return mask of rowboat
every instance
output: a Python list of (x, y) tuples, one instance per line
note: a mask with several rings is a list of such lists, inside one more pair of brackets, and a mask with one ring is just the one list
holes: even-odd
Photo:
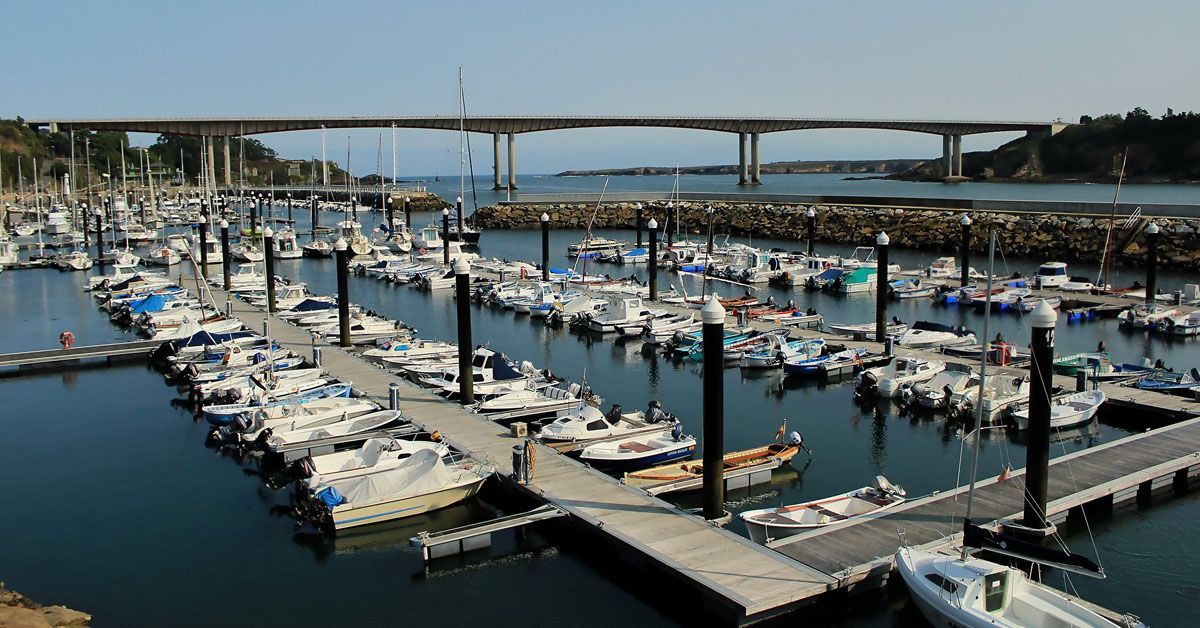
[[(1099, 408), (1107, 398), (1104, 392), (1098, 389), (1071, 394), (1055, 399), (1051, 402), (1051, 411), (1050, 424), (1051, 429), (1065, 429), (1084, 424), (1090, 422)], [(1029, 406), (1012, 411), (1012, 416), (1020, 430), (1028, 429), (1029, 415)]]
[(828, 498), (788, 506), (752, 510), (741, 513), (740, 517), (747, 527), (751, 540), (761, 544), (795, 535), (808, 530), (846, 521), (868, 518), (904, 502), (907, 494), (901, 487), (893, 485), (883, 476), (876, 476), (874, 484)]
[[(726, 453), (723, 457), (725, 473), (762, 466), (776, 467), (792, 459), (800, 450), (799, 444), (788, 443), (773, 443), (768, 445)], [(703, 476), (703, 461), (671, 463), (640, 471), (624, 473), (622, 482), (628, 485), (648, 487), (657, 484), (672, 483)]]

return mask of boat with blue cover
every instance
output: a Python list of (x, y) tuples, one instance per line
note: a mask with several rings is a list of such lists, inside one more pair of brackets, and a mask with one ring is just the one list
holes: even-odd
[(245, 412), (258, 408), (267, 408), (289, 404), (301, 403), (312, 400), (336, 397), (349, 397), (353, 388), (350, 383), (331, 384), (282, 399), (273, 399), (260, 404), (252, 402), (204, 406), (203, 413), (206, 420), (213, 425), (226, 425), (235, 417)]

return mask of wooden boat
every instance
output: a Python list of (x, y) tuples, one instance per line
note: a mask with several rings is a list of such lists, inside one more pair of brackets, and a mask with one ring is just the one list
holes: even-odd
[[(759, 466), (773, 465), (777, 466), (792, 459), (800, 449), (799, 444), (788, 443), (774, 443), (759, 447), (726, 453), (723, 458), (725, 472), (747, 469)], [(672, 463), (634, 472), (625, 473), (623, 479), (624, 484), (636, 486), (648, 486), (703, 477), (703, 461), (694, 462)]]
[(893, 485), (883, 476), (876, 476), (874, 484), (828, 498), (787, 506), (746, 511), (738, 515), (746, 525), (751, 540), (761, 544), (795, 535), (808, 530), (846, 521), (870, 517), (904, 502), (907, 494), (901, 487)]

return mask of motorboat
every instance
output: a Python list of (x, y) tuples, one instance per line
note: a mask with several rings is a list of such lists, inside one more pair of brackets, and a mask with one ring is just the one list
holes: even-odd
[(895, 553), (896, 568), (921, 614), (934, 626), (990, 627), (999, 626), (1031, 626), (1129, 628), (1145, 626), (1134, 618), (1120, 625), (1111, 621), (1080, 600), (1031, 579), (1020, 569), (969, 556), (965, 558), (956, 553), (951, 555), (905, 546)]
[(1176, 309), (1162, 306), (1157, 304), (1149, 305), (1144, 304), (1125, 309), (1117, 315), (1121, 326), (1129, 327), (1135, 329), (1144, 329), (1155, 331), (1164, 326), (1171, 320), (1181, 316), (1182, 312)]
[(334, 252), (333, 246), (328, 241), (317, 239), (304, 244), (301, 248), (303, 257), (312, 258), (328, 258), (332, 256)]
[(235, 260), (252, 263), (257, 262), (262, 262), (264, 259), (264, 254), (261, 248), (254, 242), (247, 240), (230, 247), (231, 257)]
[(861, 267), (843, 273), (834, 280), (831, 285), (827, 284), (824, 289), (834, 291), (841, 294), (853, 294), (869, 292), (875, 288), (877, 283), (877, 270), (873, 267)]
[(555, 414), (559, 411), (576, 409), (586, 402), (595, 405), (600, 402), (584, 384), (571, 383), (564, 388), (561, 384), (554, 386), (538, 386), (531, 380), (523, 389), (492, 396), (476, 404), (475, 411), (484, 414), (496, 414), (520, 412), (522, 416), (527, 418), (539, 415), (539, 410), (544, 410), (546, 414)]
[[(1027, 376), (992, 375), (984, 380), (982, 409), (983, 423), (992, 423), (1011, 407), (1027, 402), (1029, 398), (1030, 383)], [(948, 413), (953, 418), (959, 419), (971, 416), (977, 412), (979, 407), (979, 389), (974, 385), (952, 395), (947, 406)]]
[(444, 241), (441, 236), (441, 232), (439, 228), (435, 226), (431, 226), (420, 229), (414, 237), (412, 241), (413, 247), (417, 248), (419, 253), (423, 253), (433, 249), (440, 249), (443, 245)]
[(348, 397), (352, 391), (351, 383), (338, 383), (316, 388), (286, 398), (258, 400), (231, 404), (216, 404), (204, 406), (202, 411), (206, 420), (212, 425), (226, 425), (239, 415), (261, 409), (267, 413), (265, 418), (282, 418), (296, 413), (298, 406), (305, 405), (322, 400)]
[(1164, 322), (1157, 325), (1155, 330), (1168, 335), (1181, 336), (1195, 336), (1200, 335), (1200, 310), (1196, 310), (1185, 315), (1181, 315), (1167, 318)]
[[(792, 438), (785, 442), (777, 442), (758, 447), (728, 452), (723, 455), (723, 466), (726, 474), (751, 469), (775, 469), (791, 460), (800, 450), (799, 435), (793, 432)], [(703, 477), (704, 464), (702, 460), (682, 464), (675, 462), (657, 466), (644, 470), (625, 473), (622, 480), (624, 484), (643, 487), (648, 490), (665, 485), (680, 483)]]
[[(852, 336), (862, 335), (867, 336), (874, 336), (876, 329), (875, 323), (864, 323), (860, 324), (848, 323), (841, 323), (827, 326), (826, 330), (837, 335)], [(895, 319), (885, 325), (885, 336), (901, 336), (909, 330), (909, 325)]]
[(814, 358), (822, 353), (825, 347), (825, 341), (821, 338), (789, 340), (783, 336), (775, 334), (766, 334), (766, 346), (757, 350), (743, 353), (739, 362), (740, 368), (780, 368), (787, 359), (801, 360)]
[(414, 256), (414, 260), (427, 264), (443, 264), (445, 255), (444, 250), (449, 249), (449, 260), (451, 264), (461, 259), (469, 262), (480, 258), (479, 254), (463, 250), (464, 244), (460, 242), (453, 241), (445, 243), (444, 247), (439, 247), (435, 249), (429, 249), (424, 252)]
[(277, 259), (295, 259), (303, 256), (303, 252), (298, 243), (295, 231), (289, 228), (285, 228), (275, 233), (272, 239), (271, 255)]
[[(1072, 428), (1090, 422), (1106, 399), (1105, 393), (1098, 389), (1070, 394), (1055, 398), (1051, 402), (1050, 428), (1059, 430)], [(1029, 405), (1012, 411), (1011, 415), (1018, 428), (1022, 430), (1028, 429), (1029, 417)]]
[(457, 344), (439, 341), (431, 341), (409, 338), (389, 339), (362, 353), (364, 357), (381, 359), (385, 361), (400, 359), (407, 359), (420, 357), (447, 356), (457, 355)]
[(889, 282), (889, 294), (891, 298), (900, 299), (931, 297), (945, 286), (945, 282), (927, 279), (915, 278), (911, 278)]
[(311, 507), (302, 512), (301, 519), (323, 530), (339, 530), (414, 516), (459, 503), (476, 494), (491, 470), (469, 459), (457, 462), (447, 462), (433, 449), (418, 450), (391, 470), (333, 482), (312, 487)]
[(1056, 296), (1028, 298), (1028, 297), (1018, 298), (1015, 303), (1016, 308), (1025, 313), (1030, 313), (1043, 302), (1052, 309), (1056, 310), (1061, 306), (1062, 300), (1062, 296)]
[[(569, 411), (561, 411), (551, 420), (540, 425), (536, 437), (547, 442), (584, 442), (604, 438), (639, 433), (652, 425), (644, 421), (644, 415), (640, 412), (622, 414), (620, 405), (614, 405), (607, 415), (589, 404)], [(662, 426), (669, 427), (669, 423)]]
[(314, 428), (304, 428), (292, 431), (275, 431), (266, 440), (265, 446), (268, 451), (276, 452), (286, 446), (329, 438), (349, 436), (367, 433), (382, 429), (402, 421), (401, 412), (394, 410), (384, 410)]
[(147, 262), (151, 264), (170, 267), (181, 262), (181, 256), (175, 249), (167, 246), (152, 249), (147, 257)]
[(627, 244), (601, 236), (592, 236), (583, 239), (579, 242), (568, 245), (567, 250), (567, 254), (568, 258), (586, 258), (597, 257), (603, 254), (618, 251), (627, 246)]
[(784, 360), (783, 368), (785, 375), (813, 376), (825, 371), (833, 370), (848, 365), (861, 364), (863, 358), (867, 353), (867, 349), (847, 349), (842, 351), (833, 353), (827, 353), (810, 357), (801, 355), (791, 357)]
[(597, 468), (607, 470), (621, 470), (642, 468), (690, 458), (694, 455), (697, 444), (695, 437), (683, 433), (681, 424), (676, 423), (673, 428), (654, 433), (635, 435), (625, 439), (596, 443), (587, 446), (578, 454), (581, 460)]
[(323, 484), (378, 473), (396, 468), (418, 451), (432, 451), (441, 457), (450, 454), (450, 447), (444, 441), (388, 438), (372, 438), (365, 441), (357, 448), (301, 458), (292, 465), (307, 486), (313, 489)]
[(1039, 268), (1035, 277), (1035, 286), (1039, 288), (1058, 288), (1069, 281), (1068, 268), (1067, 263), (1053, 261), (1042, 264)]
[(855, 393), (860, 396), (876, 395), (886, 398), (896, 397), (904, 387), (932, 379), (946, 368), (946, 363), (942, 361), (910, 357), (896, 357), (889, 364), (861, 371), (856, 377)]
[(59, 269), (65, 271), (84, 271), (90, 269), (93, 265), (93, 261), (87, 253), (82, 251), (74, 251), (74, 252), (57, 255), (54, 260)]
[(926, 270), (926, 276), (930, 278), (942, 278), (942, 279), (958, 277), (960, 273), (954, 257), (938, 257)]
[(745, 524), (751, 540), (761, 544), (789, 537), (806, 531), (839, 523), (867, 519), (905, 502), (907, 494), (902, 487), (891, 484), (884, 476), (876, 476), (873, 484), (831, 497), (793, 505), (744, 511), (738, 516)]
[(1091, 379), (1107, 379), (1127, 377), (1129, 373), (1124, 373), (1122, 368), (1113, 364), (1108, 354), (1104, 352), (1084, 352), (1056, 357), (1053, 362), (1053, 368), (1055, 373), (1068, 376), (1075, 376), (1082, 371)]
[(675, 317), (664, 317), (652, 319), (644, 323), (640, 335), (643, 341), (652, 345), (660, 345), (678, 334), (684, 335), (698, 333), (702, 328), (702, 323), (693, 316), (680, 315)]
[(599, 333), (614, 332), (617, 326), (640, 322), (644, 322), (665, 314), (665, 310), (655, 310), (645, 306), (640, 297), (620, 299), (610, 302), (608, 306), (586, 320), (586, 328), (590, 331)]
[(931, 409), (946, 409), (954, 395), (963, 393), (979, 384), (979, 378), (969, 370), (954, 370), (946, 369), (936, 375), (928, 381), (915, 383), (903, 389), (900, 396), (903, 403)]
[(936, 347), (975, 344), (977, 341), (974, 333), (961, 326), (952, 326), (926, 321), (918, 321), (903, 333), (896, 336), (895, 345), (911, 349), (927, 349)]

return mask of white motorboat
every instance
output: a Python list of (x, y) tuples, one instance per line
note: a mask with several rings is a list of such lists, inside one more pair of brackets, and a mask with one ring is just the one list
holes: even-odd
[(419, 253), (425, 253), (433, 249), (439, 249), (443, 245), (443, 241), (440, 229), (434, 225), (420, 229), (413, 238), (412, 243), (413, 247), (417, 248)]
[[(464, 244), (460, 242), (452, 241), (447, 243), (443, 246), (449, 250), (449, 259), (451, 264), (460, 259), (471, 261), (479, 259), (479, 255), (475, 253), (463, 250)], [(413, 257), (420, 262), (428, 264), (442, 264), (444, 260), (444, 250), (442, 246), (435, 249), (429, 249)]]
[(93, 265), (93, 261), (87, 253), (82, 251), (75, 251), (70, 253), (60, 254), (54, 258), (56, 264), (60, 270), (69, 271), (84, 271), (90, 269)]
[(143, 225), (138, 223), (126, 223), (118, 232), (118, 239), (126, 240), (133, 243), (142, 243), (151, 241), (157, 237), (157, 231), (147, 228)]
[(381, 359), (385, 361), (406, 359), (419, 357), (448, 356), (457, 355), (457, 344), (438, 341), (431, 341), (409, 338), (394, 338), (363, 352), (364, 357)]
[(1068, 282), (1070, 278), (1068, 274), (1068, 267), (1066, 263), (1053, 261), (1042, 264), (1039, 268), (1035, 280), (1036, 287), (1041, 288), (1057, 288)]
[(359, 448), (303, 458), (293, 465), (304, 475), (304, 482), (311, 488), (327, 483), (386, 471), (397, 467), (418, 451), (430, 450), (441, 456), (446, 456), (450, 451), (446, 442), (434, 441), (404, 440), (394, 438), (374, 438), (366, 440)]
[(652, 345), (659, 345), (674, 337), (677, 333), (685, 335), (697, 332), (702, 329), (702, 322), (695, 319), (694, 315), (681, 315), (674, 317), (666, 317), (656, 318), (644, 323), (642, 328), (641, 335), (642, 341)]
[(899, 280), (890, 282), (889, 287), (889, 294), (892, 298), (901, 299), (931, 297), (939, 291), (946, 283), (934, 280), (916, 278)]
[(936, 409), (945, 409), (955, 394), (962, 394), (978, 385), (980, 379), (968, 370), (947, 370), (942, 371), (926, 382), (919, 382), (903, 389), (900, 396), (902, 401), (907, 404), (915, 404), (925, 408)]
[(974, 333), (960, 326), (951, 326), (925, 321), (917, 321), (908, 330), (896, 337), (895, 345), (912, 349), (927, 349), (936, 347), (975, 344), (976, 340)]
[[(832, 324), (827, 327), (827, 331), (835, 334), (848, 336), (865, 335), (873, 336), (876, 330), (874, 323), (853, 324), (849, 323), (842, 324)], [(910, 329), (908, 325), (894, 319), (885, 326), (885, 336), (897, 336), (902, 335)]]
[(541, 409), (550, 409), (550, 413), (565, 409), (572, 409), (582, 404), (586, 400), (597, 403), (589, 390), (581, 384), (571, 383), (565, 388), (558, 386), (537, 386), (531, 381), (524, 389), (493, 396), (476, 404), (475, 410), (482, 414), (507, 413), (521, 411), (527, 416), (533, 415), (534, 411)]
[(334, 250), (331, 244), (323, 240), (314, 240), (301, 246), (303, 256), (311, 258), (327, 258), (333, 255)]
[(377, 405), (369, 401), (347, 397), (328, 397), (248, 408), (223, 426), (212, 431), (211, 435), (222, 441), (252, 442), (260, 439), (264, 440), (275, 432), (287, 433), (307, 429), (313, 429), (348, 420), (379, 410)]
[(593, 257), (597, 257), (603, 254), (616, 252), (626, 247), (626, 243), (614, 240), (601, 236), (591, 236), (590, 238), (586, 238), (577, 243), (570, 244), (567, 248), (567, 254), (568, 258), (576, 258), (581, 257), (586, 258)]
[(1137, 329), (1147, 329), (1153, 331), (1182, 314), (1179, 310), (1154, 304), (1149, 306), (1143, 304), (1126, 309), (1119, 313), (1117, 317), (1121, 325)]
[(664, 315), (666, 310), (655, 310), (645, 307), (641, 298), (636, 297), (620, 299), (610, 302), (608, 306), (587, 320), (586, 327), (589, 331), (600, 333), (615, 331), (617, 326), (638, 322), (643, 322)]
[(476, 493), (491, 470), (470, 460), (448, 464), (433, 449), (416, 452), (395, 468), (382, 472), (320, 485), (312, 489), (317, 506), (316, 513), (309, 518), (320, 527), (338, 530), (414, 516), (462, 502)]
[(959, 270), (954, 257), (938, 257), (926, 270), (926, 276), (930, 278), (954, 278), (959, 276)]
[(1166, 319), (1165, 323), (1159, 325), (1156, 330), (1170, 335), (1183, 336), (1193, 336), (1200, 335), (1200, 310), (1196, 310), (1184, 315), (1177, 316)]
[[(1051, 411), (1050, 424), (1051, 429), (1067, 429), (1090, 422), (1106, 399), (1106, 395), (1103, 391), (1096, 389), (1071, 394), (1053, 399), (1051, 403)], [(1024, 430), (1028, 428), (1029, 416), (1029, 407), (1025, 406), (1011, 412), (1018, 429)]]
[(293, 431), (276, 431), (266, 439), (266, 448), (270, 451), (276, 451), (285, 446), (330, 438), (362, 434), (385, 428), (402, 420), (401, 412), (393, 410), (384, 410), (367, 414), (351, 419), (332, 423), (321, 427), (300, 429)]
[(272, 242), (272, 256), (278, 259), (294, 259), (302, 257), (303, 252), (298, 243), (295, 231), (289, 228), (286, 228), (275, 233)]
[(245, 241), (230, 247), (232, 258), (239, 261), (252, 263), (256, 262), (260, 262), (264, 260), (264, 255), (262, 250), (256, 243), (249, 241)]
[(536, 437), (548, 442), (581, 442), (639, 432), (650, 425), (644, 421), (644, 416), (641, 412), (631, 413), (621, 413), (619, 405), (614, 405), (607, 415), (591, 405), (585, 405), (575, 410), (559, 412), (554, 419), (540, 427)]
[(752, 541), (762, 544), (795, 535), (805, 531), (838, 523), (869, 518), (905, 502), (906, 494), (902, 488), (892, 484), (882, 476), (876, 476), (874, 483), (836, 496), (794, 505), (745, 511), (738, 516), (745, 524)]
[[(992, 375), (985, 380), (983, 394), (983, 418), (985, 423), (991, 423), (1010, 407), (1028, 401), (1029, 395), (1029, 380), (1025, 377), (1018, 377), (999, 375)], [(969, 416), (976, 412), (978, 407), (979, 392), (976, 387), (968, 387), (967, 389), (952, 395), (948, 405), (948, 413), (954, 418)]]
[[(1115, 628), (1119, 626), (1077, 599), (1028, 578), (1023, 571), (981, 559), (942, 554), (910, 547), (903, 547), (896, 552), (896, 568), (922, 615), (935, 626), (954, 626), (975, 628), (1012, 627), (1098, 627)], [(1145, 625), (1131, 618), (1123, 627), (1130, 628)]]
[(595, 467), (607, 470), (634, 470), (691, 458), (696, 450), (697, 442), (694, 437), (683, 433), (680, 423), (676, 423), (673, 428), (647, 434), (634, 435), (626, 439), (591, 444), (582, 449), (579, 455), (581, 460)]
[(178, 264), (181, 260), (181, 256), (175, 249), (167, 246), (152, 249), (147, 257), (147, 263), (169, 267)]
[(946, 368), (945, 362), (920, 358), (904, 357), (896, 357), (889, 364), (861, 371), (856, 377), (856, 394), (864, 396), (874, 394), (886, 398), (896, 397), (905, 386), (932, 379)]

